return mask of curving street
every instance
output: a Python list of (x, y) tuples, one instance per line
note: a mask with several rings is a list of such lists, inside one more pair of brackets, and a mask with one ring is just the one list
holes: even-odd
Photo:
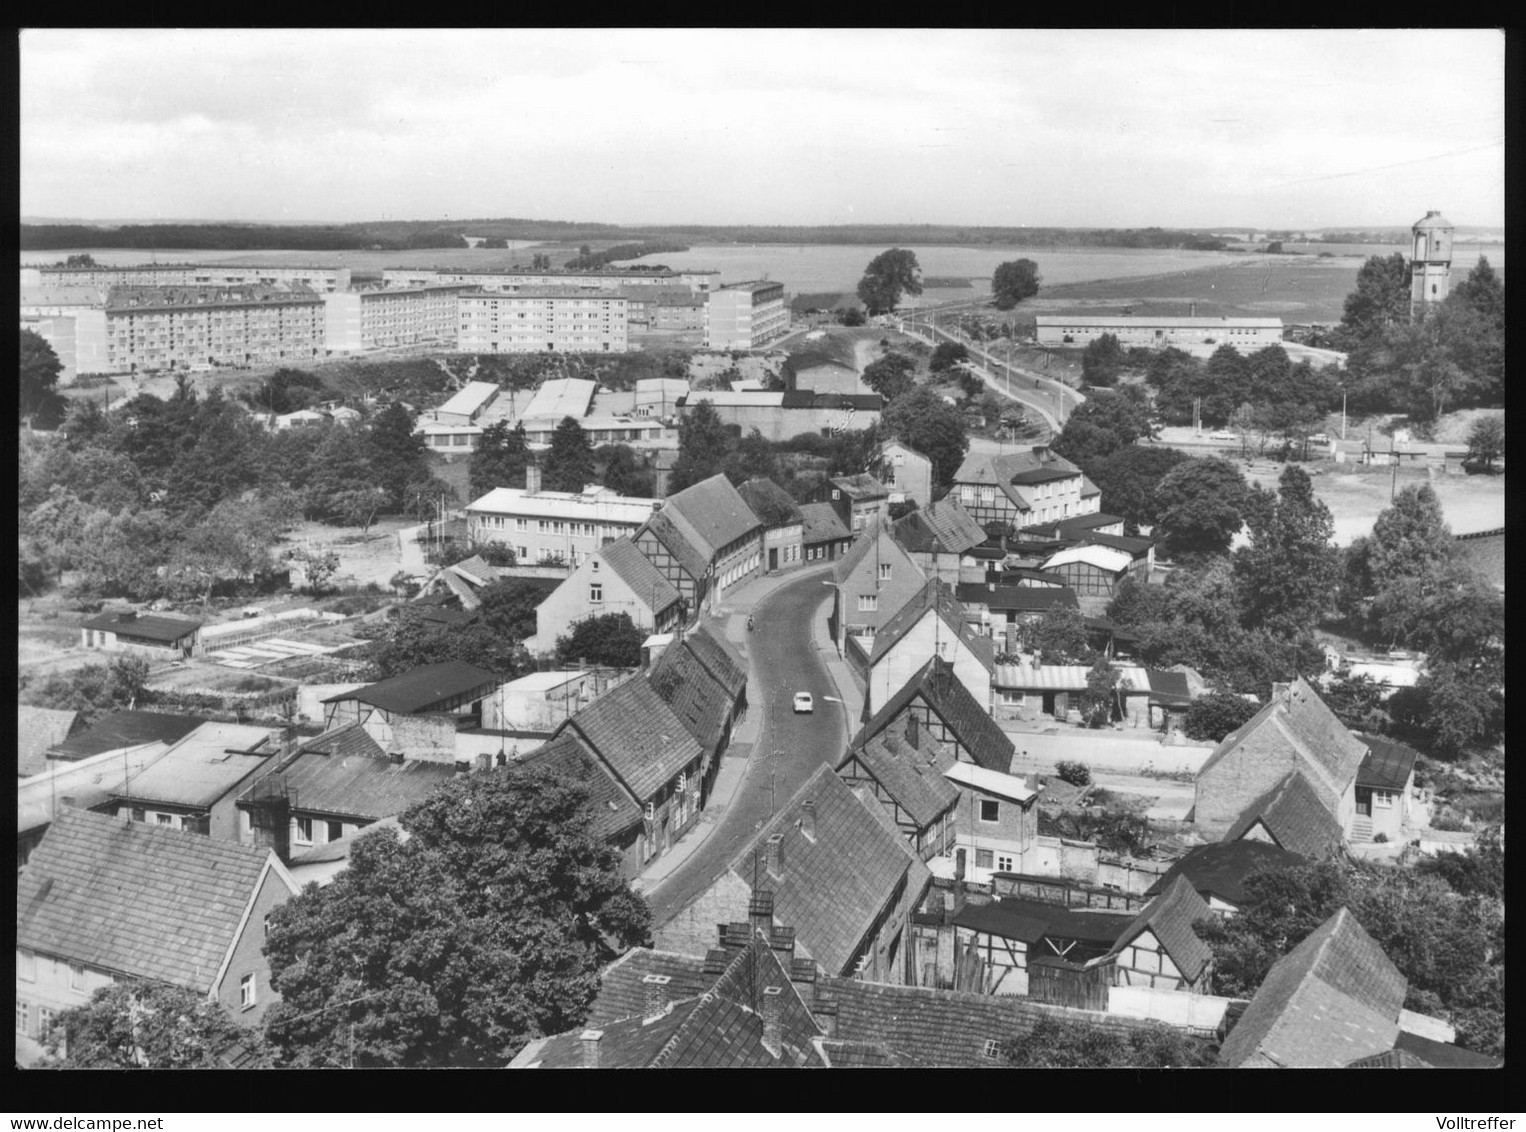
[[(812, 623), (830, 594), (826, 571), (814, 571), (775, 590), (753, 610), (755, 625), (745, 644), (752, 675), (750, 712), (761, 712), (761, 726), (744, 777), (718, 823), (692, 855), (645, 895), (653, 914), (654, 925), (662, 924), (717, 877), (773, 811), (774, 802), (783, 803), (824, 763), (835, 761), (847, 745), (843, 705), (825, 697), (837, 697), (836, 689), (812, 639)], [(792, 696), (799, 691), (809, 691), (815, 699), (815, 713), (797, 715), (792, 712)]]

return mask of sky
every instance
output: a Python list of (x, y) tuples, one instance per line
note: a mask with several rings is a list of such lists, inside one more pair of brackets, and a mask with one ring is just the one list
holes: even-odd
[(1434, 207), (1459, 226), (1504, 226), (1504, 34), (1496, 30), (1269, 31), (777, 30), (130, 30), (38, 29), (21, 32), (21, 215), (108, 220), (192, 219), (294, 222), (513, 217), (638, 225), (915, 223), (1010, 226), (1292, 228), (1406, 226)]

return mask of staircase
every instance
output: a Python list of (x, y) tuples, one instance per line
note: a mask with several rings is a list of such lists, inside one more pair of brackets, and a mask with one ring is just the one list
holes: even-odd
[(1351, 842), (1371, 842), (1373, 834), (1371, 817), (1358, 814), (1354, 817), (1350, 837)]

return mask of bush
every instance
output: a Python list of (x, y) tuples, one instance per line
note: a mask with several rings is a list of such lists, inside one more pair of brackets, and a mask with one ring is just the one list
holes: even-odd
[(1056, 765), (1056, 775), (1063, 781), (1075, 786), (1082, 787), (1090, 785), (1092, 781), (1092, 777), (1089, 767), (1080, 761), (1072, 760), (1060, 760)]
[(1389, 839), (1386, 833), (1380, 832), (1373, 837), (1374, 843), (1382, 844), (1387, 843)]

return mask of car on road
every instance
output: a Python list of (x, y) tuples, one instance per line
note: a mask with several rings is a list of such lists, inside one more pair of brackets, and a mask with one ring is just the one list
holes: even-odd
[(1329, 436), (1324, 433), (1317, 433), (1307, 437), (1311, 443), (1326, 444), (1330, 442)]
[(1210, 434), (1208, 439), (1219, 441), (1232, 441), (1238, 439), (1236, 433), (1225, 431), (1218, 431)]
[(794, 695), (793, 702), (793, 711), (798, 714), (805, 713), (812, 713), (814, 710), (814, 701), (812, 695), (807, 692), (799, 692)]

